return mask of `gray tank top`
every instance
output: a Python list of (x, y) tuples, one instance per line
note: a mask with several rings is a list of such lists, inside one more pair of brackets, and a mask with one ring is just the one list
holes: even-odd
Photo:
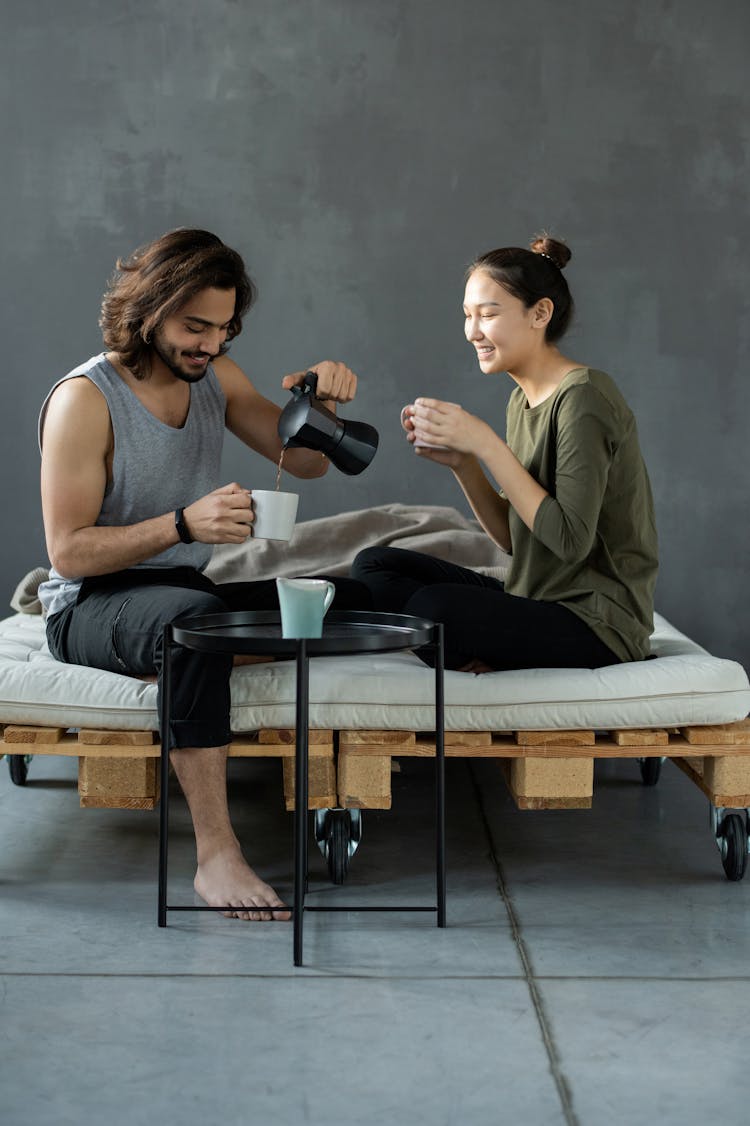
[[(219, 487), (226, 404), (225, 397), (213, 368), (209, 365), (206, 377), (192, 385), (188, 416), (182, 429), (174, 428), (157, 419), (141, 402), (102, 353), (74, 369), (56, 383), (44, 401), (39, 418), (39, 442), (41, 450), (42, 433), (47, 406), (56, 388), (67, 379), (86, 375), (99, 389), (107, 401), (114, 434), (112, 480), (108, 485), (96, 525), (127, 526), (158, 516), (191, 503)], [(184, 544), (180, 542), (136, 566), (151, 568), (185, 566), (203, 570), (211, 557), (212, 545), (202, 543)], [(49, 580), (39, 586), (39, 597), (48, 615), (57, 613), (76, 600), (82, 579), (65, 579), (52, 569)]]

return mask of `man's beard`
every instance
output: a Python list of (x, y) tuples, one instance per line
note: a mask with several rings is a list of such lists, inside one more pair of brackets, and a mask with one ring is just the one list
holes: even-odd
[(174, 376), (184, 382), (191, 384), (199, 382), (207, 375), (208, 365), (214, 357), (210, 355), (203, 369), (195, 372), (186, 372), (179, 365), (181, 354), (179, 350), (170, 345), (162, 343), (155, 334), (151, 343), (154, 351), (169, 370)]

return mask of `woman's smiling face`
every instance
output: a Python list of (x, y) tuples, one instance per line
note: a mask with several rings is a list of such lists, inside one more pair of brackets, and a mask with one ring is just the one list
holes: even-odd
[(485, 374), (515, 370), (523, 365), (533, 348), (538, 345), (539, 337), (534, 327), (537, 322), (536, 307), (527, 308), (520, 299), (513, 296), (485, 271), (477, 269), (469, 277), (466, 284), (464, 299), (465, 331), (466, 339), (475, 348), (480, 368)]

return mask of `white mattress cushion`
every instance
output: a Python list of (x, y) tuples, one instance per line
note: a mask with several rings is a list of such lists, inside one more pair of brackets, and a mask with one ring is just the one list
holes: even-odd
[[(533, 669), (475, 675), (453, 672), (445, 674), (446, 727), (453, 730), (596, 729), (728, 723), (745, 717), (750, 710), (750, 686), (744, 669), (737, 662), (713, 657), (658, 615), (651, 646), (658, 659), (605, 667), (601, 669)], [(51, 726), (157, 730), (156, 686), (153, 682), (55, 661), (48, 652), (41, 617), (18, 614), (0, 621), (0, 722)], [(313, 658), (310, 676), (310, 718), (313, 727), (434, 730), (434, 673), (409, 651), (392, 654)], [(232, 728), (236, 733), (294, 725), (294, 661), (237, 667), (232, 674)]]

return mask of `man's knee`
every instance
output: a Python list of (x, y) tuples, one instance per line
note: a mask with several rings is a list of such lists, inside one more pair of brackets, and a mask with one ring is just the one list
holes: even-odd
[(165, 622), (173, 620), (178, 617), (198, 616), (214, 613), (223, 613), (227, 611), (227, 604), (215, 593), (185, 589), (170, 595), (168, 604), (165, 608)]
[(161, 612), (162, 627), (158, 629), (157, 635), (154, 639), (155, 649), (155, 655), (161, 653), (163, 638), (163, 626), (178, 619), (191, 618), (216, 613), (225, 613), (227, 608), (221, 598), (210, 592), (197, 591), (185, 589), (178, 590), (170, 590), (168, 596), (161, 605)]
[(127, 607), (122, 622), (122, 631), (128, 640), (123, 643), (129, 650), (133, 664), (131, 671), (141, 673), (148, 665), (160, 670), (162, 661), (164, 625), (178, 619), (191, 618), (214, 613), (225, 613), (227, 608), (223, 601), (214, 593), (177, 588), (166, 590), (162, 587), (152, 591), (158, 606), (158, 617), (151, 611), (145, 611), (143, 604)]

